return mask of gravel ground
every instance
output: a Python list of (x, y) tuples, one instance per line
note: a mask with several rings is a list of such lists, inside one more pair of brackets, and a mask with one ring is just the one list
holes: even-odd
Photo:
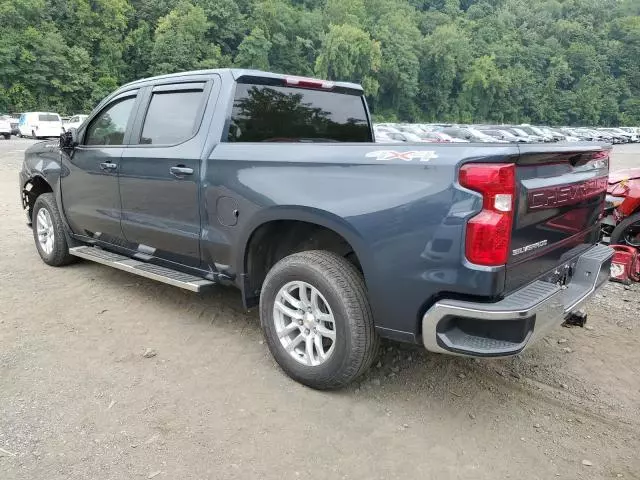
[[(20, 207), (16, 181), (23, 151), (31, 141), (14, 139), (0, 142), (0, 318), (0, 479), (299, 479), (383, 479), (436, 478), (440, 479), (555, 478), (577, 479), (640, 478), (640, 317), (640, 284), (628, 289), (610, 282), (589, 305), (588, 328), (560, 328), (520, 356), (504, 360), (482, 361), (429, 354), (417, 347), (387, 343), (376, 366), (362, 380), (341, 392), (319, 393), (296, 384), (279, 371), (262, 342), (257, 313), (243, 311), (237, 290), (221, 288), (204, 297), (88, 262), (56, 270), (40, 262)], [(640, 145), (615, 147), (613, 168), (640, 164)]]

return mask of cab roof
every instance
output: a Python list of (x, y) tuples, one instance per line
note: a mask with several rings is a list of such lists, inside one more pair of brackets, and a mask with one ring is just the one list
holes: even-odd
[[(121, 86), (119, 90), (125, 87), (136, 86), (134, 85), (161, 80), (193, 76), (214, 74), (225, 75), (230, 75), (236, 82), (243, 77), (255, 77), (267, 79), (273, 79), (284, 80), (288, 78), (307, 78), (294, 75), (281, 74), (250, 69), (242, 69), (227, 68), (223, 69), (215, 69), (199, 70), (180, 72), (162, 75), (140, 79)], [(331, 81), (335, 87), (353, 90), (357, 90), (363, 92), (362, 86), (356, 83), (346, 82)], [(321, 79), (309, 78), (309, 80), (326, 81)]]

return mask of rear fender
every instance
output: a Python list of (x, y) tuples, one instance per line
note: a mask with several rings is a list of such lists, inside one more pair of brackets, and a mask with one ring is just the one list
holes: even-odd
[[(248, 246), (252, 236), (261, 226), (269, 222), (287, 220), (300, 221), (318, 225), (333, 231), (345, 239), (353, 249), (362, 267), (365, 278), (372, 265), (372, 259), (370, 250), (357, 231), (347, 222), (342, 218), (330, 212), (316, 208), (304, 207), (276, 206), (258, 212), (246, 225), (239, 239), (238, 248), (235, 254), (237, 272), (245, 278), (247, 274), (247, 264)], [(244, 291), (244, 283), (241, 287)], [(243, 291), (243, 294), (249, 293)]]

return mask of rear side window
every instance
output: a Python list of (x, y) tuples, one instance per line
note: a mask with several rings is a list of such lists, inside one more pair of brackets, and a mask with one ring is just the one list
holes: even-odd
[(59, 117), (57, 115), (53, 114), (39, 114), (39, 121), (46, 122), (56, 122), (60, 121)]
[(246, 84), (237, 84), (228, 136), (228, 142), (368, 142), (372, 141), (364, 103), (361, 96), (326, 91), (302, 89), (287, 87)]
[(153, 92), (146, 116), (140, 141), (141, 144), (161, 144), (168, 145), (180, 143), (192, 137), (197, 130), (196, 119), (200, 118), (199, 110), (205, 93), (201, 90), (194, 90), (167, 92)]

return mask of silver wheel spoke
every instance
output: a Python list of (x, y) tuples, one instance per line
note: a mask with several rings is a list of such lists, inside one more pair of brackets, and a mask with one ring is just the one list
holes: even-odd
[(45, 208), (41, 208), (36, 215), (36, 230), (38, 241), (43, 252), (48, 255), (54, 250), (55, 234), (52, 220), (50, 214)]
[(321, 311), (320, 310), (318, 303), (319, 298), (317, 290), (313, 289), (311, 293), (310, 303), (313, 310), (314, 314)]
[(317, 332), (322, 336), (330, 339), (335, 341), (336, 336), (335, 331), (336, 330), (330, 330), (323, 326), (318, 326), (317, 328)]
[(286, 302), (292, 306), (296, 309), (301, 309), (302, 307), (302, 302), (299, 300), (295, 298), (288, 292), (283, 292), (282, 295)]
[(308, 304), (310, 303), (310, 299), (308, 295), (307, 288), (307, 284), (301, 282), (299, 285), (299, 297), (302, 303), (304, 304)]
[(313, 367), (323, 364), (332, 355), (336, 340), (335, 319), (330, 306), (321, 292), (314, 286), (304, 281), (296, 280), (283, 285), (275, 296), (273, 310), (273, 320), (276, 333), (284, 350), (299, 363), (309, 367)]
[(320, 363), (314, 358), (313, 350), (314, 348), (314, 343), (312, 337), (308, 336), (306, 339), (305, 353), (306, 353), (307, 360), (309, 365), (316, 365)]
[(41, 209), (38, 213), (37, 218), (38, 222), (38, 226), (39, 228), (44, 229), (47, 222), (46, 223), (46, 218), (44, 213), (44, 209)]
[(290, 334), (296, 330), (299, 329), (299, 325), (294, 322), (292, 322), (286, 326), (278, 332), (278, 337), (281, 338)]
[(324, 360), (326, 357), (326, 353), (324, 350), (322, 343), (321, 336), (319, 335), (315, 335), (314, 341), (317, 353), (321, 360)]
[(304, 335), (301, 333), (293, 340), (287, 345), (286, 350), (290, 352), (292, 352), (304, 339)]
[(333, 316), (331, 314), (327, 314), (319, 311), (315, 313), (316, 318), (320, 321), (323, 322), (327, 322), (333, 324), (334, 322)]
[(301, 313), (296, 310), (291, 309), (287, 307), (282, 303), (278, 301), (275, 302), (275, 307), (287, 316), (296, 319), (302, 319), (303, 315), (302, 313)]

